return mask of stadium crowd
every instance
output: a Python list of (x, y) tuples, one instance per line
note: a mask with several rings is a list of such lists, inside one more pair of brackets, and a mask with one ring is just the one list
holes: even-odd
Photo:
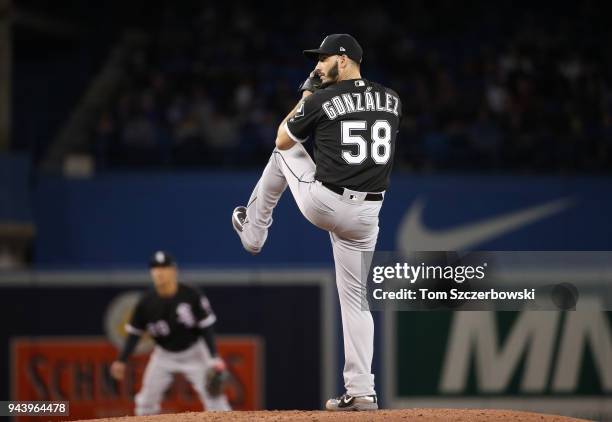
[(148, 27), (148, 45), (135, 51), (126, 70), (129, 77), (111, 106), (103, 112), (92, 132), (92, 147), (99, 169), (135, 166), (174, 168), (187, 166), (240, 167), (259, 166), (269, 157), (278, 124), (297, 100), (296, 88), (313, 66), (299, 52), (317, 46), (325, 33), (351, 32), (366, 50), (362, 66), (364, 77), (387, 84), (398, 92), (403, 102), (403, 117), (395, 165), (419, 171), (440, 170), (480, 170), (532, 172), (602, 172), (612, 170), (612, 52), (601, 39), (606, 24), (595, 2), (576, 2), (557, 8), (553, 14), (544, 5), (516, 11), (509, 5), (478, 2), (470, 6), (451, 1), (435, 3), (420, 1), (360, 8), (330, 10), (328, 20), (315, 19), (300, 26), (303, 10), (286, 5), (272, 10), (240, 4), (169, 7), (160, 12), (158, 21)]

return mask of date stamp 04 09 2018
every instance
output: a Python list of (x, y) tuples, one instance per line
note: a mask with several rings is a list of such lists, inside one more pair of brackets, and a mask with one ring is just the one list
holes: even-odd
[(0, 417), (5, 416), (69, 416), (69, 401), (0, 401)]

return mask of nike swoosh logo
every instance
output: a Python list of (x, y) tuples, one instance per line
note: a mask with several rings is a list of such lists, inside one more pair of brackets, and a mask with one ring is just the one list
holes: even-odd
[(542, 204), (477, 222), (467, 224), (450, 229), (436, 230), (430, 230), (423, 224), (422, 217), (426, 202), (417, 198), (400, 224), (398, 240), (398, 249), (405, 254), (414, 251), (455, 251), (466, 250), (476, 245), (495, 238), (514, 230), (563, 211), (572, 205), (574, 201), (570, 198), (564, 198)]
[(347, 399), (346, 395), (343, 399), (343, 400), (345, 404), (349, 404), (352, 400), (352, 397)]

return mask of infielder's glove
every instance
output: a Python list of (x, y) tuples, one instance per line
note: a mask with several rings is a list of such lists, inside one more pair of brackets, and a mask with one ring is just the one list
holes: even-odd
[(319, 75), (315, 74), (316, 75), (308, 77), (299, 87), (297, 92), (301, 94), (304, 91), (309, 91), (314, 93), (314, 92), (322, 87), (322, 81)]
[(207, 371), (206, 376), (206, 388), (209, 394), (213, 397), (218, 396), (222, 394), (225, 383), (229, 376), (229, 374), (227, 370), (224, 362), (220, 359), (216, 359), (211, 366)]

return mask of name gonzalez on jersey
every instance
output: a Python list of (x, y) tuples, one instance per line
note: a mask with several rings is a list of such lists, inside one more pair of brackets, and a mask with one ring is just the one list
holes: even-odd
[(372, 93), (369, 89), (365, 92), (361, 93), (348, 93), (335, 96), (322, 104), (322, 108), (331, 121), (342, 115), (366, 111), (379, 111), (391, 113), (399, 117), (399, 98), (389, 93), (384, 93), (384, 106), (382, 96), (383, 94), (377, 91)]

